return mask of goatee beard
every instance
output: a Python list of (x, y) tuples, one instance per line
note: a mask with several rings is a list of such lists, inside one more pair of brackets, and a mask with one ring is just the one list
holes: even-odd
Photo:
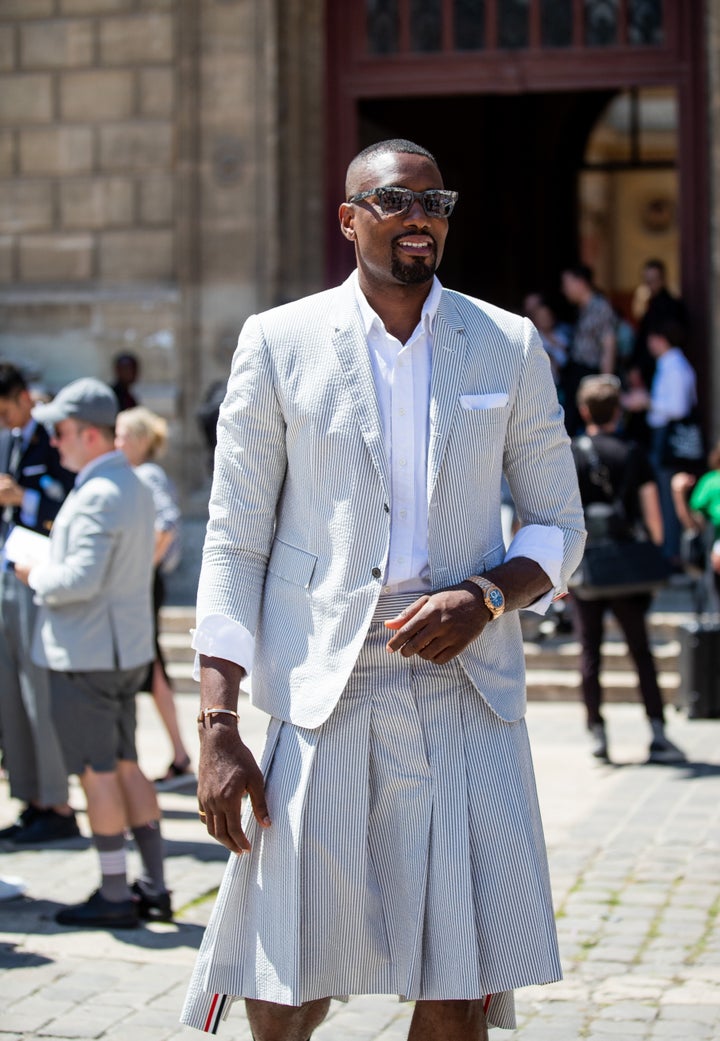
[(421, 258), (409, 263), (404, 263), (394, 256), (391, 265), (391, 271), (392, 275), (398, 282), (408, 285), (422, 284), (432, 279), (434, 275), (436, 266), (434, 257), (431, 264), (426, 263)]

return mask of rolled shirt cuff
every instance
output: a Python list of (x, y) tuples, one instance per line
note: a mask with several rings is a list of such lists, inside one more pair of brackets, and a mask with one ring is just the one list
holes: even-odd
[(536, 613), (544, 615), (555, 597), (564, 592), (560, 587), (560, 578), (563, 559), (564, 542), (562, 530), (558, 526), (528, 525), (519, 529), (512, 540), (505, 554), (505, 561), (518, 557), (525, 557), (533, 560), (544, 570), (554, 587), (525, 608)]
[(199, 655), (224, 659), (240, 665), (248, 675), (251, 671), (253, 662), (255, 641), (253, 636), (244, 626), (224, 615), (211, 614), (204, 617), (191, 632), (191, 646), (197, 652), (193, 669), (193, 678), (199, 681), (200, 677)]

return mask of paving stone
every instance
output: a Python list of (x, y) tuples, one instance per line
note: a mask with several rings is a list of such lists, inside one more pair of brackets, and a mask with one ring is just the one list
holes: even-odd
[(657, 1007), (653, 1004), (637, 1001), (616, 1001), (602, 1007), (596, 1012), (597, 1019), (628, 1022), (633, 1021), (651, 1022), (657, 1017)]
[(648, 1037), (647, 1029), (645, 1025), (635, 1022), (620, 1022), (616, 1023), (604, 1023), (601, 1028), (594, 1028), (586, 1035), (587, 1041), (618, 1041), (618, 1038), (633, 1038), (633, 1041), (642, 1041)]
[(650, 1041), (677, 1041), (681, 1038), (685, 1041), (716, 1041), (717, 1035), (713, 1026), (696, 1022), (689, 1023), (679, 1026), (677, 1022), (657, 1022), (652, 1025), (649, 1036)]

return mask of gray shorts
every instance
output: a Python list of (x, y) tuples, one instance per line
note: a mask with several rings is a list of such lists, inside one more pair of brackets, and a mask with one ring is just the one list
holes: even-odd
[(147, 664), (130, 669), (74, 672), (51, 672), (52, 713), (69, 774), (80, 775), (88, 765), (96, 772), (113, 772), (118, 760), (137, 761), (135, 742), (136, 717), (135, 696), (140, 689), (147, 671)]

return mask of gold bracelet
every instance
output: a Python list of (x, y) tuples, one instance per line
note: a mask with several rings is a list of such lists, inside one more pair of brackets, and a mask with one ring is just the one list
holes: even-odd
[(235, 719), (239, 721), (239, 715), (236, 711), (220, 707), (215, 707), (201, 710), (197, 718), (197, 722), (205, 726), (206, 719), (218, 714), (227, 714), (235, 717)]

